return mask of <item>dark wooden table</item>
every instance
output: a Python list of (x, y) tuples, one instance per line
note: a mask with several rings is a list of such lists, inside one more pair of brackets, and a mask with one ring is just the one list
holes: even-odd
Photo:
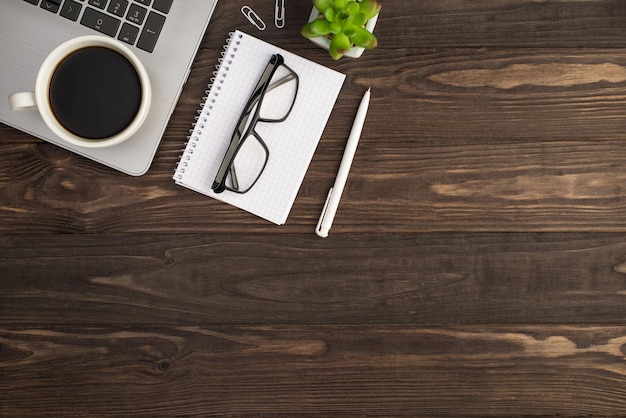
[[(270, 24), (264, 33), (251, 28), (238, 10), (245, 3), (222, 0), (218, 5), (187, 85), (148, 174), (132, 178), (5, 126), (0, 126), (0, 416), (180, 415), (442, 415), (624, 415), (626, 409), (626, 2), (602, 0), (385, 1), (376, 31), (381, 45), (357, 60), (334, 61), (298, 34), (312, 7), (304, 0), (287, 2), (287, 26), (281, 30), (273, 28), (271, 1), (248, 1)], [(348, 75), (286, 225), (278, 227), (240, 210), (175, 185), (172, 177), (193, 117), (229, 30), (240, 29)], [(334, 178), (360, 97), (371, 86), (372, 100), (363, 135), (330, 237), (322, 240), (312, 232)]]

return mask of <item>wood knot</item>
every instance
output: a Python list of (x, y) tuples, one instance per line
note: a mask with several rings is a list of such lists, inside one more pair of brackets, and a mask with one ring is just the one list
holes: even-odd
[(170, 362), (167, 360), (163, 360), (159, 362), (158, 366), (160, 371), (165, 371), (169, 369), (170, 367)]

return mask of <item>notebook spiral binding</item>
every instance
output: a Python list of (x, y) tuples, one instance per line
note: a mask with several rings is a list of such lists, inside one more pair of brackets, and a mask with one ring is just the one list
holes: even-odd
[[(180, 157), (179, 162), (175, 171), (175, 178), (180, 181), (192, 157), (198, 141), (204, 129), (220, 91), (225, 78), (229, 70), (241, 39), (241, 34), (238, 39), (234, 39), (235, 33), (231, 32), (219, 55), (222, 57), (218, 59), (218, 63), (208, 84), (198, 110), (191, 128), (184, 144), (183, 153)], [(235, 43), (228, 57), (225, 55), (234, 41)]]

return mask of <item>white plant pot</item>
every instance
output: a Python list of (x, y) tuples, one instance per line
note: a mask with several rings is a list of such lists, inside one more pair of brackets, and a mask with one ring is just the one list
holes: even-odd
[[(322, 37), (309, 38), (311, 42), (323, 48), (328, 50), (331, 42), (328, 38), (321, 36)], [(366, 49), (362, 47), (356, 46), (349, 50), (343, 55), (352, 58), (357, 58), (361, 56)], [(378, 14), (367, 21), (365, 27), (369, 32), (373, 33), (376, 23), (378, 19)], [(313, 8), (309, 18), (309, 22), (313, 21), (319, 17), (321, 13), (314, 7)]]

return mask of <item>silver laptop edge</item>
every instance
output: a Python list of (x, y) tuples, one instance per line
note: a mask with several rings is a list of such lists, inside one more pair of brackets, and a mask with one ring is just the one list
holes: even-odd
[(0, 122), (4, 123), (120, 171), (135, 176), (144, 174), (149, 168), (190, 71), (194, 59), (218, 0), (175, 0), (171, 8), (155, 49), (151, 54), (133, 46), (131, 48), (144, 64), (150, 76), (153, 92), (152, 106), (144, 124), (132, 138), (121, 144), (109, 148), (93, 149), (71, 145), (57, 137), (48, 129), (37, 111), (11, 111), (8, 104), (8, 96), (16, 91), (33, 91), (38, 68), (50, 51), (63, 42), (73, 37), (90, 34), (99, 34), (94, 30), (83, 26), (77, 22), (68, 21), (64, 18), (21, 0), (10, 0), (0, 2), (0, 97)]

